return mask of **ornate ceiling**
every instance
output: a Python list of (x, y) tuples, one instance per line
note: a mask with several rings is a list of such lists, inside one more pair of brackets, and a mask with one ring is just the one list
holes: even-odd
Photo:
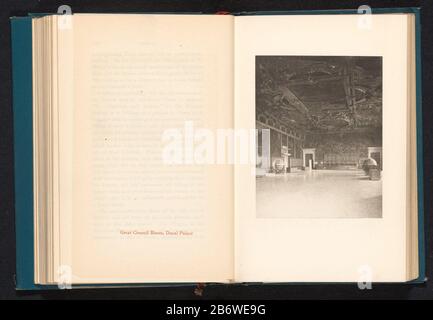
[(284, 125), (300, 129), (304, 129), (309, 132), (350, 131), (372, 128), (380, 128), (382, 124), (382, 57), (339, 57), (317, 56), (256, 56), (256, 114), (263, 114), (279, 119)]

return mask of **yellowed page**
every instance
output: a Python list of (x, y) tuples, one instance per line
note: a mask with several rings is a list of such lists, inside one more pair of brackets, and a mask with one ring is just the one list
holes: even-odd
[(74, 78), (73, 74), (74, 66), (74, 42), (72, 18), (70, 16), (54, 17), (54, 32), (57, 36), (57, 53), (58, 63), (57, 67), (58, 79), (58, 100), (59, 144), (58, 148), (59, 156), (59, 221), (59, 242), (55, 244), (59, 257), (58, 265), (54, 274), (54, 282), (66, 285), (70, 282), (72, 259), (72, 234), (73, 230), (72, 226), (73, 208), (73, 194), (74, 160), (73, 156), (74, 112)]
[(233, 168), (228, 165), (196, 165), (185, 160), (180, 164), (167, 165), (162, 159), (163, 151), (168, 144), (162, 140), (165, 130), (174, 129), (186, 134), (187, 127), (215, 129), (233, 126), (233, 17), (177, 15), (98, 15), (73, 15), (74, 63), (73, 157), (73, 200), (71, 234), (71, 270), (73, 283), (106, 283), (227, 281), (233, 277)]
[(415, 41), (415, 16), (410, 14), (408, 21), (408, 33), (409, 43), (408, 50), (409, 78), (410, 84), (408, 90), (408, 104), (410, 107), (408, 111), (409, 125), (410, 128), (409, 133), (410, 144), (408, 147), (408, 160), (411, 169), (407, 179), (410, 179), (410, 183), (408, 195), (409, 209), (411, 213), (408, 217), (407, 239), (408, 269), (408, 278), (413, 279), (418, 278), (419, 269), (418, 238), (418, 187), (417, 164), (417, 126), (416, 89), (417, 82), (416, 80)]
[[(366, 275), (371, 281), (406, 281), (406, 227), (407, 117), (407, 15), (373, 15), (371, 28), (360, 28), (357, 15), (322, 15), (308, 16), (291, 16), (236, 17), (235, 22), (235, 128), (255, 128), (255, 59), (256, 55), (341, 56), (381, 56), (383, 63), (383, 129), (382, 218), (376, 218), (257, 218), (255, 205), (256, 181), (253, 165), (237, 165), (235, 172), (235, 246), (236, 260), (235, 277), (238, 281), (339, 282), (364, 280)], [(303, 203), (287, 203), (287, 210), (299, 211)], [(329, 201), (339, 201), (337, 196)]]

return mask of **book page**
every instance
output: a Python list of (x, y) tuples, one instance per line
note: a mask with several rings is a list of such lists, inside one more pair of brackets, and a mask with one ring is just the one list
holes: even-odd
[(233, 17), (212, 16), (127, 14), (123, 15), (83, 15), (73, 15), (74, 62), (73, 161), (73, 213), (70, 237), (72, 283), (105, 283), (227, 281), (233, 278), (233, 167), (229, 165), (209, 165), (205, 160), (209, 155), (203, 149), (203, 129), (233, 128)]
[(293, 282), (383, 282), (407, 280), (407, 158), (406, 154), (408, 139), (408, 44), (407, 15), (374, 15), (366, 25), (355, 15), (320, 15), (235, 17), (235, 128), (258, 129), (256, 159), (254, 164), (237, 165), (235, 171), (235, 276), (238, 281)]

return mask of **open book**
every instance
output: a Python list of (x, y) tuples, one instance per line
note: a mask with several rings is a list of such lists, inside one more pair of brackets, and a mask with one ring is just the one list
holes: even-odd
[(33, 239), (34, 283), (44, 285), (61, 283), (82, 284), (101, 284), (182, 282), (405, 282), (419, 277), (417, 134), (415, 15), (411, 13), (373, 14), (360, 25), (359, 15), (350, 14), (233, 16), (229, 15), (76, 14), (67, 16), (32, 17), (32, 108), (33, 180)]

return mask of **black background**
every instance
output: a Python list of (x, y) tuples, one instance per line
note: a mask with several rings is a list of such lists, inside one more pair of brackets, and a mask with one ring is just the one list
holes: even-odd
[(100, 1), (6, 0), (1, 0), (0, 5), (0, 222), (0, 298), (7, 299), (89, 299), (93, 298), (172, 299), (279, 299), (332, 299), (336, 298), (355, 299), (381, 299), (386, 298), (409, 299), (433, 299), (433, 280), (421, 285), (395, 284), (374, 284), (372, 290), (359, 290), (356, 284), (306, 285), (209, 285), (204, 288), (202, 296), (195, 295), (193, 287), (114, 289), (90, 289), (43, 292), (16, 292), (14, 282), (15, 262), (14, 203), (13, 144), (11, 74), (11, 46), (9, 16), (25, 15), (29, 12), (39, 12), (54, 13), (61, 4), (70, 5), (73, 12), (79, 13), (90, 12), (195, 12), (214, 13), (220, 11), (236, 12), (241, 11), (334, 9), (356, 9), (359, 5), (368, 4), (373, 8), (398, 7), (422, 7), (422, 69), (424, 152), (424, 177), (427, 277), (432, 279), (432, 263), (433, 225), (430, 217), (433, 203), (430, 196), (432, 189), (432, 160), (430, 124), (433, 120), (432, 103), (432, 91), (433, 58), (432, 33), (433, 1), (425, 1), (280, 1), (250, 0), (228, 1), (117, 1), (110, 0)]

